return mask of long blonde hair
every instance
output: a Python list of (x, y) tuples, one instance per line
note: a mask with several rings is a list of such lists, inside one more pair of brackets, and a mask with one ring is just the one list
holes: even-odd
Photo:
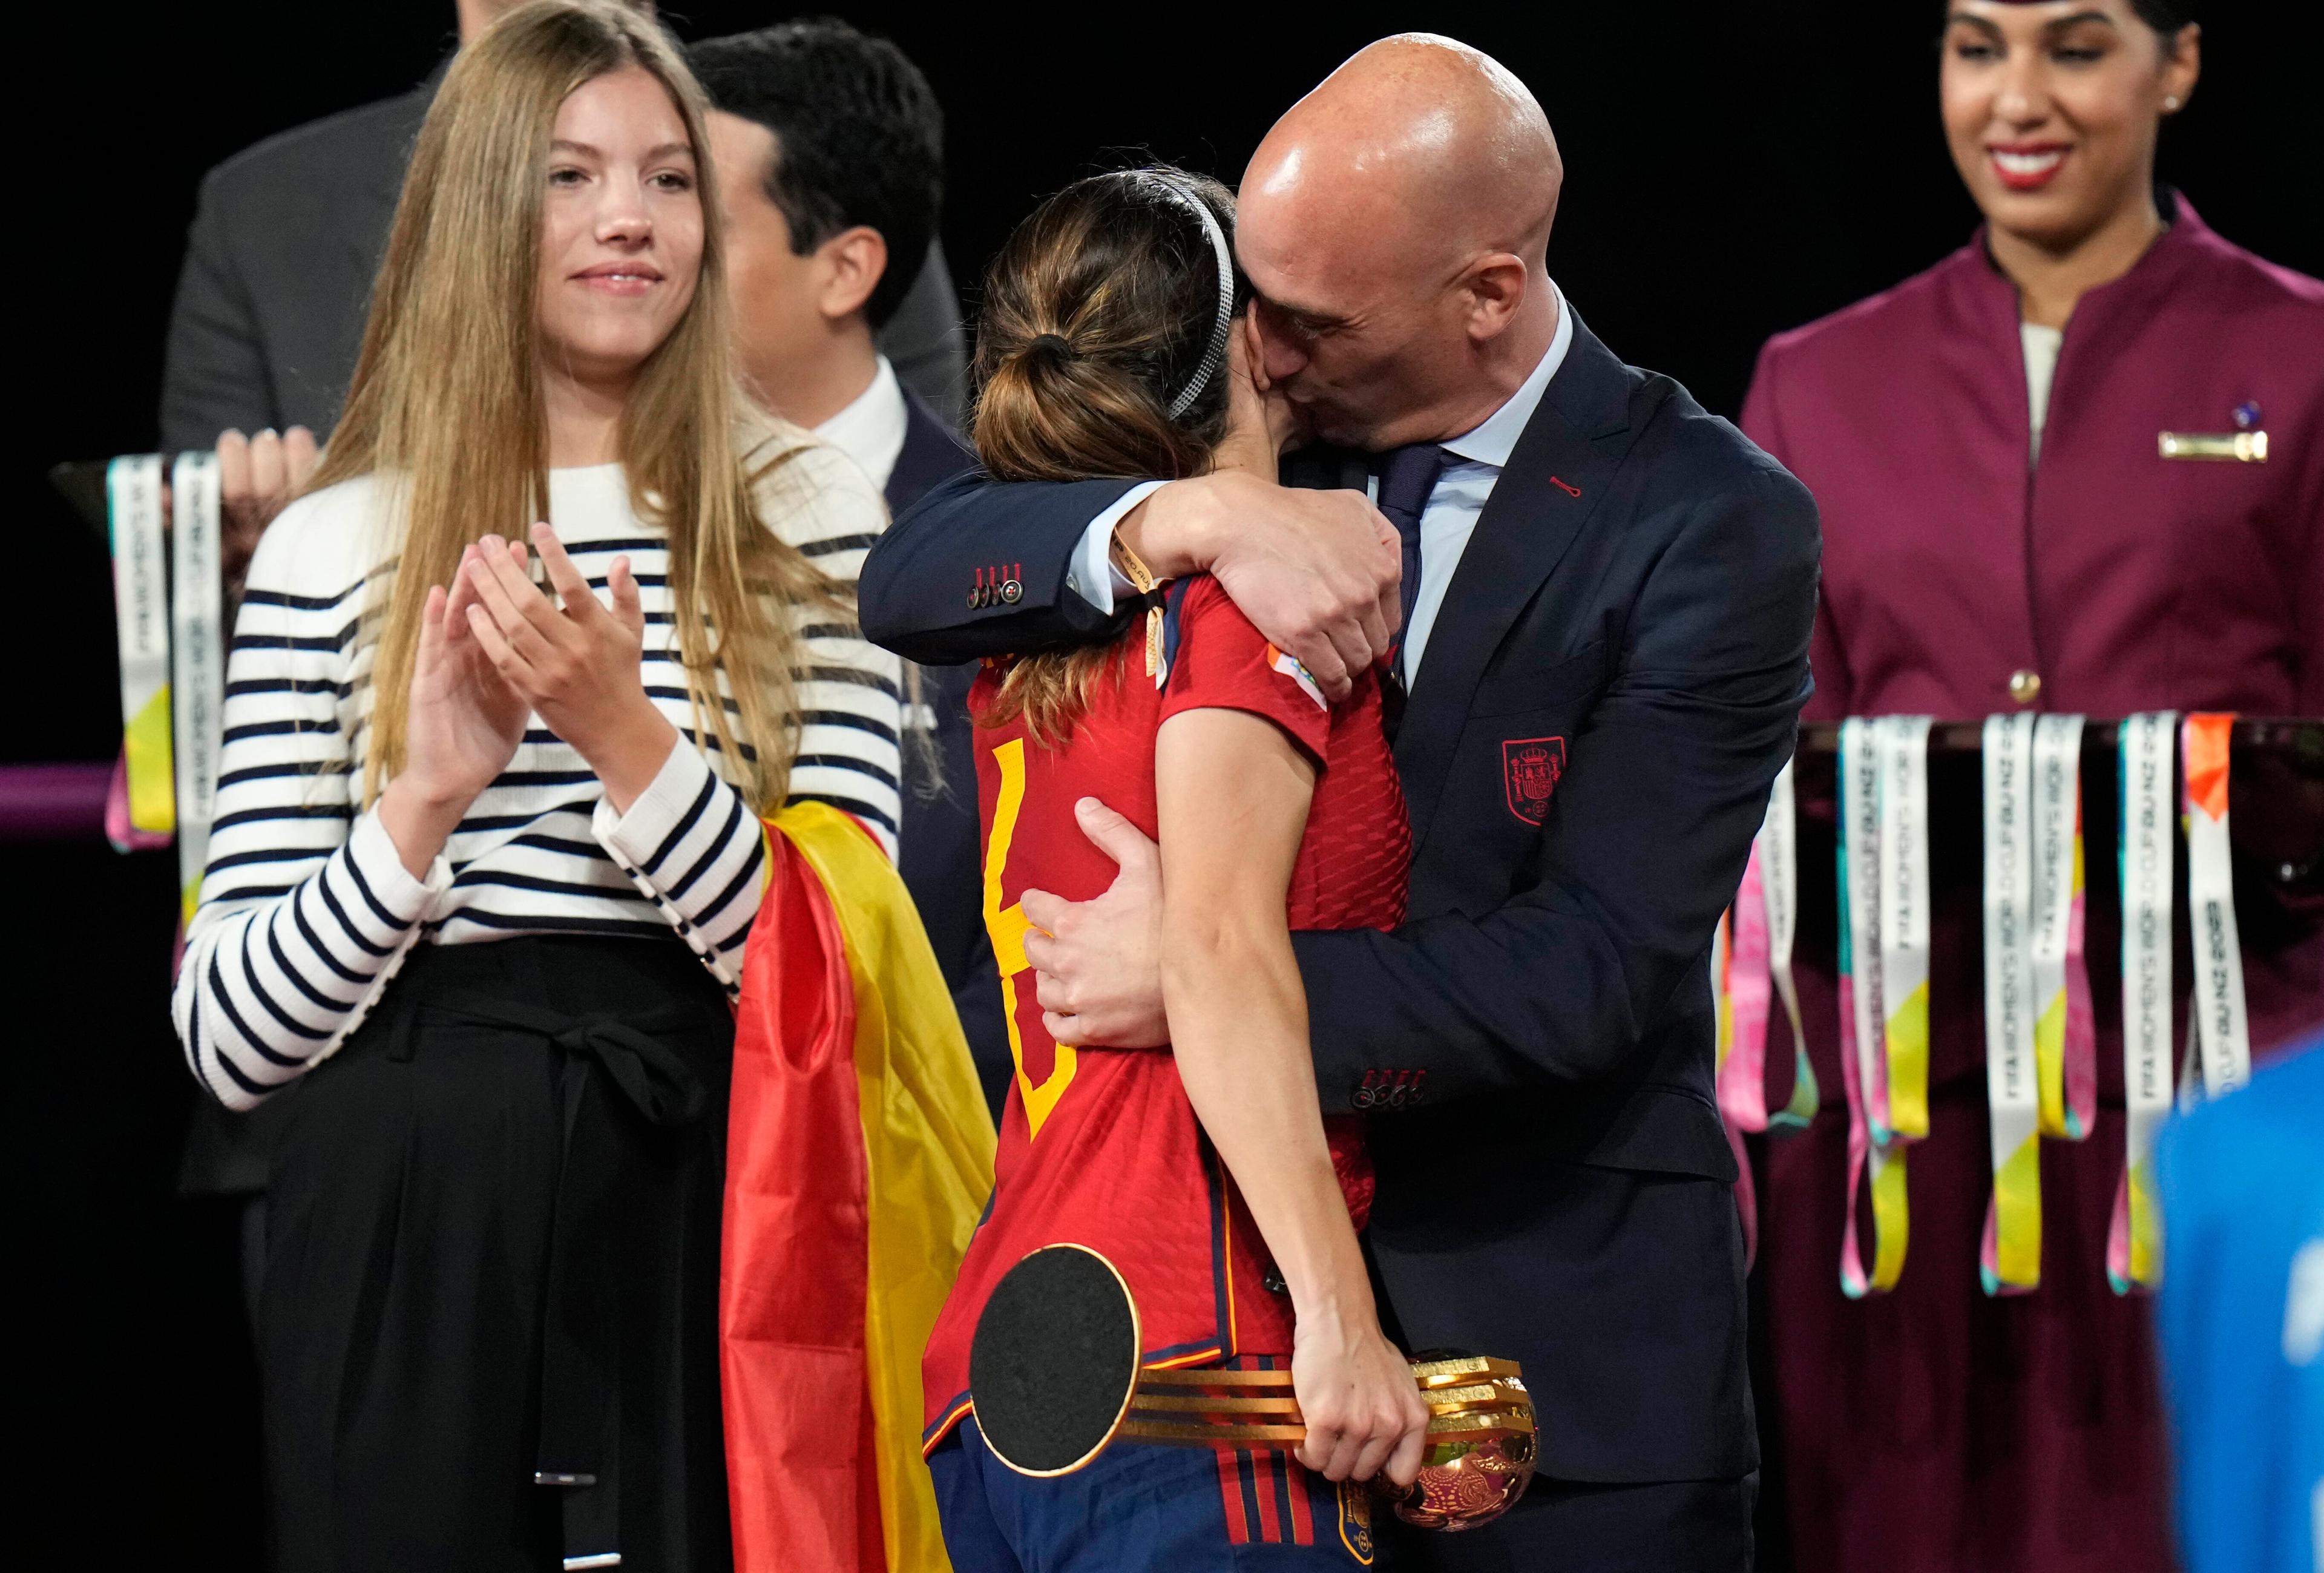
[[(1229, 378), (1221, 368), (1185, 411), (1173, 416), (1169, 403), (1204, 362), (1219, 310), (1218, 262), (1199, 217), (1163, 188), (1162, 180), (1204, 202), (1226, 233), (1232, 235), (1235, 199), (1218, 182), (1167, 166), (1084, 178), (1045, 200), (1013, 233), (989, 272), (974, 360), (980, 392), (972, 432), (982, 466), (998, 481), (1062, 481), (1098, 477), (1176, 478), (1207, 472), (1229, 429)], [(1130, 649), (1141, 648), (1142, 620), (1135, 619), (1121, 638), (1109, 644), (1032, 652), (1014, 658), (977, 721), (997, 726), (1021, 715), (1035, 743), (1053, 746), (1065, 739), (1102, 680), (1120, 680)], [(1231, 282), (1239, 305), (1249, 291), (1240, 276)]]
[[(373, 577), (388, 582), (374, 662), (364, 801), (404, 763), (417, 642), (428, 588), (450, 582), (465, 547), (491, 532), (519, 541), (549, 507), (548, 435), (540, 380), (536, 298), (548, 153), (558, 108), (571, 93), (600, 75), (636, 66), (668, 91), (695, 150), (705, 228), (699, 280), (687, 310), (641, 368), (622, 417), (620, 441), (633, 509), (668, 533), (669, 587), (697, 739), (715, 740), (762, 810), (781, 802), (795, 747), (797, 638), (783, 603), (815, 602), (848, 611), (835, 586), (761, 523), (752, 495), (778, 489), (798, 443), (759, 443), (749, 423), (776, 431), (740, 392), (732, 363), (722, 229), (699, 88), (651, 20), (612, 0), (533, 0), (501, 19), (457, 55), (423, 124), (399, 200), (346, 409), (309, 490), (370, 474), (383, 483), (401, 547)], [(743, 449), (780, 450), (758, 474), (746, 471)], [(738, 729), (718, 680), (723, 666)]]

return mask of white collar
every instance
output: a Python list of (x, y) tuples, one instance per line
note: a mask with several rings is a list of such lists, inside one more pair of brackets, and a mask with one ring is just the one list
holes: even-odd
[(899, 379), (888, 357), (880, 356), (873, 379), (862, 393), (841, 411), (815, 429), (815, 434), (854, 460), (877, 487), (884, 488), (905, 443), (908, 429), (907, 409)]
[(1517, 443), (1536, 412), (1548, 384), (1568, 354), (1573, 337), (1573, 316), (1554, 282), (1550, 284), (1559, 319), (1552, 341), (1540, 362), (1517, 391), (1500, 407), (1469, 431), (1440, 445), (1456, 458), (1500, 468), (1506, 466)]

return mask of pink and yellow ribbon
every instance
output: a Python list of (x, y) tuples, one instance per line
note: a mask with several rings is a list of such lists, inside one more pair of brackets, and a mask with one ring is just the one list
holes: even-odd
[[(1909, 1216), (1904, 1147), (1889, 1119), (1887, 1011), (1884, 1008), (1880, 884), (1885, 869), (1881, 855), (1883, 768), (1878, 742), (1886, 724), (1850, 717), (1841, 726), (1836, 867), (1840, 913), (1839, 967), (1840, 1056), (1849, 1118), (1845, 1211), (1840, 1272), (1841, 1291), (1852, 1300), (1892, 1290), (1901, 1274), (1908, 1243)], [(1868, 1170), (1874, 1258), (1867, 1267), (1858, 1236), (1858, 1192)]]
[[(1792, 966), (1797, 902), (1796, 831), (1792, 766), (1787, 763), (1773, 784), (1766, 818), (1755, 841), (1735, 902), (1721, 922), (1713, 951), (1719, 1008), (1717, 1096), (1723, 1121), (1739, 1168), (1737, 1196), (1746, 1239), (1747, 1263), (1757, 1258), (1756, 1198), (1743, 1135), (1782, 1127), (1805, 1127), (1819, 1107), (1820, 1093), (1806, 1051)], [(1794, 1063), (1793, 1088), (1785, 1106), (1771, 1114), (1767, 1106), (1766, 1063), (1772, 1005), (1780, 997), (1791, 1029)]]

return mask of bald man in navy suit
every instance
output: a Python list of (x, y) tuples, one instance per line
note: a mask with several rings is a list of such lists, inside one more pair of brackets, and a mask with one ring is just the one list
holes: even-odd
[[(1558, 293), (1544, 260), (1563, 171), (1545, 117), (1521, 81), (1471, 48), (1416, 34), (1365, 49), (1282, 117), (1244, 174), (1235, 251), (1252, 287), (1254, 362), (1302, 417), (1309, 441), (1286, 460), (1283, 488), (1228, 473), (1175, 482), (999, 486), (971, 476), (936, 489), (874, 549), (861, 584), (866, 631), (916, 660), (944, 660), (1110, 636), (1129, 611), (1108, 555), (1117, 540), (1163, 577), (1209, 569), (1259, 626), (1333, 689), (1384, 658), (1404, 699), (1393, 738), (1416, 845), (1407, 920), (1398, 930), (1295, 934), (1325, 1111), (1368, 1110), (1379, 1183), (1368, 1237), (1391, 1329), (1409, 1348), (1455, 1347), (1520, 1360), (1540, 1418), (1540, 1473), (1514, 1512), (1470, 1533), (1398, 1535), (1399, 1568), (1509, 1571), (1748, 1568), (1758, 1454), (1745, 1366), (1744, 1253), (1715, 1098), (1709, 951), (1805, 700), (1820, 546), (1813, 503), (1789, 474), (1667, 378), (1622, 364)], [(1159, 888), (1152, 847), (1111, 810), (1085, 804), (1083, 828), (1122, 865), (1111, 892), (1079, 906), (1028, 892), (1026, 949), (1057, 1040), (1129, 1051), (1166, 1041), (1154, 949)]]

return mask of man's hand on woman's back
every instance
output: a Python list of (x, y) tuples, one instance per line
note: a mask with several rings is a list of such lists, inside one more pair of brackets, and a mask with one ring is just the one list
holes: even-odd
[(1169, 1033), (1160, 983), (1161, 875), (1158, 848), (1133, 822), (1093, 797), (1076, 804), (1076, 819), (1084, 834), (1120, 867), (1115, 880), (1103, 894), (1080, 904), (1034, 888), (1023, 892), (1022, 908), (1032, 927), (1023, 939), (1025, 955), (1035, 969), (1045, 1028), (1057, 1042), (1086, 1047), (1150, 1048), (1167, 1045)]
[(1400, 545), (1394, 527), (1359, 491), (1289, 489), (1250, 474), (1222, 471), (1164, 486), (1125, 516), (1116, 532), (1157, 574), (1167, 578), (1198, 570), (1211, 571), (1238, 606), (1269, 641), (1301, 662), (1331, 698), (1345, 697), (1357, 675), (1387, 655), (1399, 625)]

